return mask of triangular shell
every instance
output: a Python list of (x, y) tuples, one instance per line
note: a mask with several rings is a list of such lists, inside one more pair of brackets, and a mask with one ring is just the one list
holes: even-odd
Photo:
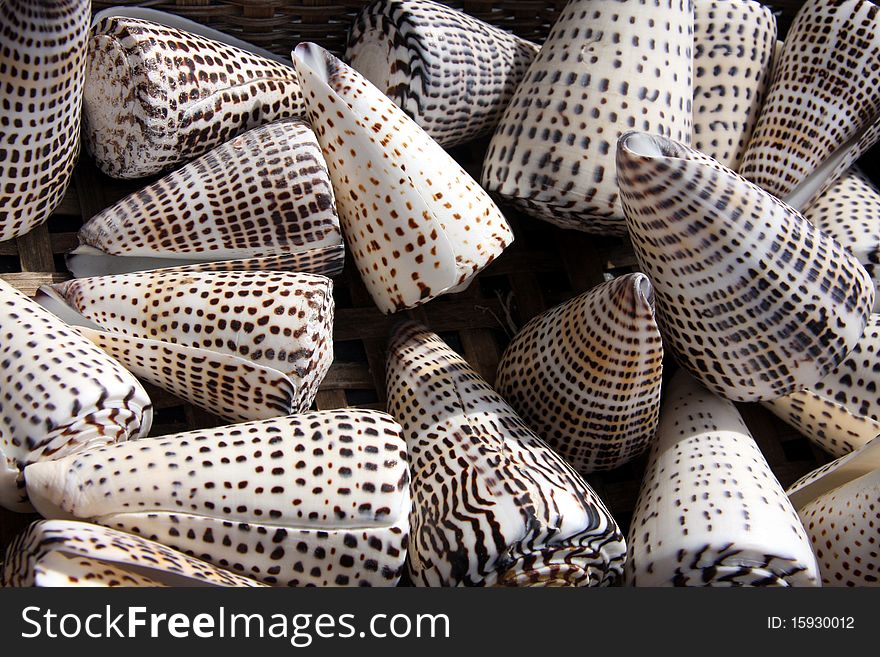
[(710, 393), (684, 372), (679, 370), (668, 385), (656, 442), (652, 450), (630, 528), (626, 566), (627, 583), (637, 586), (818, 586), (818, 570), (807, 536), (791, 504), (733, 404)]
[[(743, 160), (741, 174), (779, 198), (784, 198), (797, 207), (807, 207), (807, 202), (794, 201), (789, 197), (812, 176), (816, 176), (817, 191), (837, 177), (876, 140), (876, 124), (880, 116), (880, 24), (876, 4), (865, 0), (808, 0), (800, 9), (787, 35), (780, 59), (774, 67), (773, 77), (762, 111)], [(827, 170), (823, 167), (841, 147), (848, 152), (846, 165)], [(863, 139), (866, 133), (873, 135), (870, 140)]]
[(349, 34), (345, 60), (381, 90), (442, 146), (448, 147), (463, 143), (493, 129), (497, 124), (516, 88), (539, 48), (534, 44), (454, 9), (428, 0), (378, 0), (367, 5), (356, 18)]
[(713, 160), (682, 144), (643, 133), (630, 133), (621, 138), (618, 148), (618, 173), (629, 232), (639, 263), (654, 285), (657, 320), (669, 348), (683, 366), (714, 392), (734, 401), (758, 401), (772, 399), (817, 383), (857, 345), (874, 301), (874, 291), (869, 276), (851, 254), (804, 219), (798, 212)]
[(0, 4), (0, 121), (0, 242), (23, 235), (46, 220), (60, 202), (68, 185), (79, 153), (80, 115), (84, 85), (90, 4), (89, 0), (59, 0), (49, 3), (42, 0), (16, 0)]
[(202, 157), (129, 196), (91, 218), (78, 233), (80, 246), (68, 256), (68, 266), (76, 276), (89, 276), (157, 268), (212, 263), (214, 269), (260, 269), (264, 258), (287, 256), (286, 266), (291, 270), (332, 276), (342, 271), (344, 248), (332, 189), (321, 151), (310, 128), (301, 121), (289, 119), (258, 127), (215, 148)]
[(694, 89), (692, 146), (732, 170), (738, 169), (756, 123), (770, 78), (771, 66), (777, 43), (777, 28), (776, 19), (771, 9), (753, 0), (694, 0)]
[(294, 52), (294, 61), (300, 80), (310, 120), (326, 158), (347, 243), (367, 288), (378, 307), (387, 313), (420, 305), (437, 296), (463, 289), (478, 272), (494, 260), (513, 239), (510, 227), (487, 193), (432, 139), (383, 94), (358, 73), (315, 44), (301, 43)]
[(620, 203), (613, 156), (619, 135), (633, 128), (689, 142), (692, 131), (693, 0), (615, 1), (571, 0), (565, 7), (518, 88), (495, 133), (484, 160), (482, 182), (487, 189), (531, 215), (564, 227), (598, 233), (625, 234), (626, 228)]
[(60, 457), (86, 447), (137, 438), (147, 434), (152, 424), (152, 403), (139, 382), (117, 362), (59, 319), (4, 282), (0, 281), (0, 439), (0, 506), (19, 511), (31, 510), (24, 490), (21, 472), (28, 463)]
[(144, 538), (104, 527), (76, 521), (48, 520), (33, 523), (8, 546), (0, 579), (2, 586), (25, 587), (115, 587), (119, 586), (132, 587), (185, 586), (258, 587), (263, 585), (255, 580), (232, 573)]
[(310, 413), (132, 442), (124, 449), (98, 448), (26, 470), (25, 479), (37, 509), (46, 517), (76, 517), (148, 538), (216, 565), (270, 584), (332, 586), (395, 585), (402, 573), (406, 550), (410, 503), (406, 448), (398, 425), (384, 413), (353, 409)]
[(101, 170), (115, 178), (138, 178), (166, 171), (181, 162), (197, 157), (250, 128), (282, 118), (302, 115), (303, 107), (295, 72), (288, 66), (230, 45), (150, 21), (111, 15), (96, 22), (91, 32), (84, 102), (84, 137), (89, 150)]
[(333, 360), (332, 332), (334, 312), (331, 280), (318, 275), (276, 272), (189, 272), (157, 271), (80, 279), (43, 287), (38, 300), (70, 323), (86, 325), (85, 335), (143, 378), (211, 412), (231, 420), (260, 419), (308, 410)]
[(495, 387), (532, 430), (583, 474), (618, 467), (643, 452), (648, 446), (656, 431), (659, 412), (663, 353), (661, 336), (654, 317), (652, 288), (649, 280), (644, 274), (629, 274), (603, 284), (531, 320), (512, 340), (500, 361)]
[(389, 346), (387, 373), (389, 409), (403, 427), (411, 459), (413, 507), (409, 565), (413, 581), (420, 586), (454, 585), (563, 586), (608, 585), (620, 579), (625, 542), (612, 516), (586, 482), (523, 423), (501, 397), (436, 335), (416, 324), (405, 324), (398, 329)]

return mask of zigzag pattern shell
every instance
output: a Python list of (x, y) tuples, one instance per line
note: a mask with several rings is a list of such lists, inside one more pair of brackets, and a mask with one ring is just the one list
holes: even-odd
[(654, 444), (631, 524), (626, 570), (628, 584), (637, 586), (818, 586), (818, 569), (807, 537), (793, 508), (733, 404), (708, 392), (682, 370), (671, 379), (661, 414), (657, 440)]
[(50, 3), (38, 0), (5, 0), (0, 6), (0, 95), (0, 242), (23, 235), (46, 220), (60, 202), (69, 183), (79, 151), (80, 113), (84, 86), (90, 3), (86, 0), (56, 0)]
[(323, 156), (311, 130), (303, 122), (290, 119), (258, 127), (214, 149), (202, 157), (129, 196), (91, 218), (79, 231), (80, 246), (68, 256), (67, 265), (76, 276), (92, 276), (173, 266), (212, 264), (215, 269), (259, 269), (265, 258), (286, 257), (289, 270), (333, 276), (343, 269), (344, 247), (332, 189)]
[(663, 353), (661, 336), (654, 317), (652, 288), (649, 279), (642, 274), (629, 274), (603, 284), (531, 320), (511, 341), (500, 361), (495, 387), (536, 434), (545, 440), (582, 474), (618, 467), (643, 452), (655, 435), (659, 413)]
[(348, 409), (312, 413), (180, 434), (91, 450), (29, 468), (24, 475), (36, 507), (46, 517), (76, 517), (148, 538), (218, 566), (269, 584), (296, 586), (394, 586), (402, 573), (406, 552), (410, 503), (406, 448), (398, 425), (385, 413)]
[(605, 0), (572, 0), (567, 4), (517, 90), (492, 139), (484, 161), (482, 180), (484, 187), (533, 216), (567, 228), (599, 233), (624, 234), (626, 230), (615, 173), (614, 148), (619, 135), (633, 129), (669, 136), (678, 141), (689, 142), (692, 131), (693, 0)]
[(0, 585), (18, 587), (112, 587), (211, 586), (234, 587), (258, 587), (263, 585), (255, 580), (240, 576), (143, 538), (104, 527), (76, 521), (50, 520), (33, 523), (8, 546), (0, 575)]
[(771, 9), (753, 0), (694, 0), (694, 90), (692, 147), (731, 169), (738, 169), (756, 124), (770, 78), (772, 60), (776, 49), (777, 23)]
[(433, 138), (444, 147), (457, 145), (488, 132), (495, 127), (539, 47), (482, 21), (438, 3), (424, 0), (378, 0), (366, 6), (357, 17), (349, 34), (345, 60), (381, 90)]
[(875, 298), (869, 275), (847, 251), (804, 219), (796, 211), (705, 155), (670, 140), (640, 133), (630, 133), (621, 138), (618, 149), (618, 174), (629, 231), (639, 263), (654, 285), (658, 324), (671, 351), (685, 368), (716, 393), (736, 401), (767, 401), (817, 383), (857, 345)]
[(499, 395), (436, 335), (415, 323), (399, 327), (389, 346), (387, 369), (389, 411), (401, 422), (411, 458), (413, 507), (409, 563), (411, 576), (416, 585), (535, 586), (577, 586), (613, 584), (621, 577), (625, 542), (613, 518), (587, 483), (540, 439), (529, 430)]
[(387, 313), (420, 305), (444, 293), (460, 291), (513, 241), (513, 234), (503, 215), (482, 188), (432, 139), (383, 94), (358, 73), (315, 44), (302, 43), (294, 53), (294, 63), (300, 79), (310, 120), (326, 158), (347, 243), (367, 288), (379, 309)]
[(84, 134), (87, 146), (101, 170), (115, 178), (138, 178), (166, 171), (180, 162), (197, 157), (250, 128), (282, 118), (303, 115), (303, 104), (295, 73), (289, 66), (223, 43), (154, 22), (108, 15), (93, 26), (90, 41), (84, 103)]

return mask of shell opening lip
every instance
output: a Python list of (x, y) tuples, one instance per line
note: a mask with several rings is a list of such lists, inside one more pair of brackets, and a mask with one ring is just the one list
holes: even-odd
[(331, 69), (331, 64), (333, 57), (330, 53), (318, 45), (311, 42), (302, 42), (295, 47), (291, 54), (293, 60), (298, 62), (312, 71), (325, 83), (329, 85), (329, 82), (333, 73)]
[(618, 149), (639, 157), (648, 158), (687, 159), (687, 153), (681, 145), (666, 137), (638, 131), (630, 131), (623, 134), (618, 140)]

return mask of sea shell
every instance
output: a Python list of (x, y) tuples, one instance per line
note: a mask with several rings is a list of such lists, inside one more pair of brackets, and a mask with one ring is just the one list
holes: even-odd
[(59, 0), (49, 3), (42, 0), (5, 0), (0, 6), (0, 108), (0, 241), (10, 240), (26, 233), (46, 220), (60, 202), (69, 183), (79, 152), (80, 113), (84, 86), (90, 2), (86, 0)]
[(811, 541), (818, 560), (824, 586), (880, 586), (880, 510), (877, 503), (880, 498), (880, 439), (874, 439), (857, 451), (819, 469), (796, 482), (789, 491), (790, 498), (796, 507)]
[(289, 119), (256, 128), (208, 152), (204, 156), (127, 197), (91, 218), (79, 231), (80, 246), (69, 254), (67, 264), (75, 276), (95, 276), (174, 266), (188, 266), (190, 270), (269, 269), (308, 272), (332, 276), (342, 271), (344, 247), (329, 176), (319, 147), (311, 130), (301, 120)]
[(654, 444), (631, 524), (626, 569), (627, 583), (638, 586), (818, 586), (818, 570), (808, 539), (793, 508), (733, 404), (708, 392), (683, 371), (678, 371), (667, 387), (657, 440)]
[(0, 390), (0, 506), (17, 511), (31, 511), (24, 489), (21, 472), (29, 463), (61, 457), (86, 447), (141, 437), (149, 432), (152, 421), (152, 403), (139, 382), (118, 363), (82, 336), (4, 281), (0, 280)]
[(758, 117), (770, 77), (772, 59), (776, 49), (777, 23), (771, 9), (753, 0), (694, 0), (694, 89), (692, 146), (732, 170), (738, 169)]
[(495, 133), (484, 160), (482, 181), (485, 188), (531, 215), (564, 227), (597, 233), (626, 234), (615, 172), (614, 147), (620, 134), (634, 128), (688, 142), (692, 132), (692, 98), (693, 0), (654, 0), (651, 4), (638, 0), (571, 0), (566, 6), (518, 88)]
[(367, 288), (378, 307), (386, 314), (420, 305), (444, 293), (460, 291), (513, 240), (512, 232), (500, 211), (482, 188), (432, 139), (383, 94), (358, 73), (315, 44), (300, 43), (293, 55), (311, 122), (327, 162), (347, 243)]
[(626, 543), (613, 518), (587, 483), (524, 424), (498, 394), (438, 337), (418, 324), (401, 325), (391, 340), (387, 366), (389, 409), (403, 427), (411, 458), (413, 507), (409, 562), (412, 581), (421, 586), (453, 585), (502, 586), (577, 586), (614, 584), (621, 576)]
[[(763, 108), (744, 157), (741, 172), (743, 176), (797, 208), (805, 208), (813, 198), (849, 167), (877, 138), (877, 122), (880, 117), (880, 25), (875, 4), (866, 0), (808, 0), (800, 9), (787, 35), (780, 60), (774, 67), (774, 74)], [(834, 160), (835, 153), (845, 156), (843, 162)]]
[(115, 587), (210, 586), (233, 587), (258, 587), (263, 585), (255, 580), (238, 575), (143, 538), (97, 525), (67, 520), (44, 520), (32, 524), (8, 546), (0, 575), (0, 585), (19, 587)]
[(377, 0), (364, 7), (356, 19), (349, 34), (345, 60), (388, 96), (434, 139), (445, 147), (458, 145), (492, 130), (500, 119), (516, 88), (539, 49), (537, 45), (439, 3), (423, 0)]
[(875, 297), (869, 276), (851, 254), (804, 219), (799, 213), (710, 158), (671, 140), (641, 133), (629, 133), (621, 138), (618, 148), (618, 173), (628, 228), (639, 263), (654, 285), (657, 319), (669, 349), (689, 372), (718, 394), (736, 401), (757, 401), (773, 399), (817, 383), (855, 347), (863, 331)]
[(143, 536), (214, 564), (269, 584), (296, 586), (395, 585), (402, 573), (406, 552), (410, 500), (406, 448), (398, 425), (386, 414), (373, 411), (349, 409), (309, 413), (97, 448), (26, 469), (25, 482), (39, 512), (46, 517), (75, 517)]
[(37, 300), (71, 324), (82, 326), (81, 332), (140, 377), (228, 420), (262, 419), (308, 410), (333, 360), (332, 332), (334, 311), (331, 280), (318, 275), (274, 272), (199, 273), (158, 270), (149, 272), (80, 279), (42, 287)]
[(303, 105), (295, 72), (289, 66), (228, 44), (155, 22), (115, 15), (106, 15), (95, 22), (89, 42), (89, 57), (83, 106), (85, 143), (100, 169), (115, 178), (138, 178), (166, 171), (177, 164), (200, 155), (253, 127), (282, 118), (302, 115)]
[(643, 274), (629, 274), (605, 283), (531, 320), (512, 340), (500, 361), (495, 387), (532, 430), (582, 473), (615, 468), (637, 456), (647, 448), (656, 431), (659, 412), (663, 353), (661, 336), (654, 317), (653, 293), (649, 279)]

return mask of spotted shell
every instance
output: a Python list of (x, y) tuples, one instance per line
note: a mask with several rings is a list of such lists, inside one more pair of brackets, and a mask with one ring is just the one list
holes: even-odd
[(437, 336), (418, 324), (403, 324), (391, 339), (387, 363), (388, 407), (402, 425), (411, 458), (413, 507), (409, 563), (412, 580), (419, 586), (579, 586), (612, 584), (621, 577), (625, 542), (612, 516), (586, 482), (539, 438), (530, 431), (496, 392)]
[(539, 46), (439, 3), (423, 0), (378, 0), (367, 5), (357, 17), (349, 33), (345, 60), (399, 106), (430, 136), (445, 147), (461, 144), (494, 129)]
[(865, 327), (875, 296), (869, 275), (851, 254), (804, 219), (798, 212), (710, 158), (682, 144), (643, 133), (629, 133), (621, 138), (618, 148), (618, 172), (627, 225), (639, 263), (654, 285), (658, 324), (669, 348), (683, 366), (715, 393), (735, 401), (771, 400), (817, 383), (855, 347)]
[(181, 586), (260, 587), (260, 582), (230, 572), (143, 538), (97, 525), (67, 520), (47, 520), (33, 523), (8, 546), (0, 575), (0, 585), (19, 587), (146, 587)]
[(647, 448), (656, 431), (659, 412), (663, 353), (661, 336), (654, 317), (652, 288), (649, 280), (644, 274), (630, 274), (605, 283), (531, 320), (512, 340), (500, 361), (495, 387), (532, 430), (583, 474), (617, 467), (637, 456)]
[(0, 242), (23, 235), (44, 222), (59, 204), (69, 183), (79, 151), (80, 113), (83, 95), (90, 3), (86, 0), (56, 0), (50, 3), (37, 0), (5, 0), (0, 6), (0, 107)]
[(262, 419), (308, 410), (333, 360), (332, 334), (334, 311), (331, 280), (318, 275), (275, 272), (187, 272), (157, 271), (78, 279), (41, 288), (38, 300), (70, 323), (86, 326), (81, 332), (139, 376), (219, 416), (232, 420)]
[(333, 193), (321, 151), (310, 128), (299, 120), (289, 119), (256, 128), (208, 152), (204, 156), (127, 197), (91, 218), (79, 232), (80, 246), (67, 257), (68, 266), (76, 276), (92, 276), (174, 266), (189, 266), (190, 270), (213, 269), (263, 269), (270, 260), (276, 270), (281, 259), (285, 269), (333, 276), (342, 270), (344, 249)]
[(770, 77), (771, 65), (777, 42), (777, 28), (776, 19), (771, 9), (753, 0), (694, 0), (694, 90), (692, 147), (731, 169), (737, 170), (757, 121)]
[(303, 113), (302, 99), (295, 73), (289, 66), (231, 45), (155, 22), (121, 16), (106, 15), (94, 24), (89, 42), (89, 54), (83, 107), (85, 143), (100, 169), (115, 178), (138, 178), (166, 171), (177, 164), (201, 155), (252, 127), (281, 118), (298, 116)]
[(463, 290), (474, 276), (497, 257), (514, 238), (508, 223), (488, 195), (440, 146), (365, 78), (318, 46), (304, 42), (295, 49), (294, 58), (310, 119), (328, 164), (346, 240), (366, 286), (377, 306), (386, 314), (416, 306), (445, 293)]
[(484, 187), (529, 214), (561, 226), (597, 233), (626, 234), (615, 173), (614, 152), (618, 136), (632, 128), (689, 142), (692, 131), (693, 0), (656, 0), (652, 2), (573, 0), (566, 5), (512, 99), (492, 139), (484, 161), (482, 179)]
[(668, 384), (656, 441), (652, 449), (631, 524), (626, 565), (627, 583), (635, 586), (818, 586), (818, 570), (808, 539), (794, 509), (733, 404), (707, 391), (682, 370)]
[(135, 378), (118, 363), (82, 336), (4, 281), (0, 280), (0, 374), (2, 378), (0, 400), (0, 505), (16, 511), (31, 510), (24, 490), (21, 472), (29, 463), (60, 457), (89, 446), (121, 441), (146, 435), (152, 424), (152, 405), (147, 394)]
[(394, 586), (401, 575), (406, 555), (410, 501), (406, 448), (398, 426), (386, 413), (347, 409), (310, 413), (150, 439), (90, 450), (28, 469), (24, 478), (37, 510), (47, 518), (75, 517), (145, 537), (224, 568), (269, 584), (296, 586)]

